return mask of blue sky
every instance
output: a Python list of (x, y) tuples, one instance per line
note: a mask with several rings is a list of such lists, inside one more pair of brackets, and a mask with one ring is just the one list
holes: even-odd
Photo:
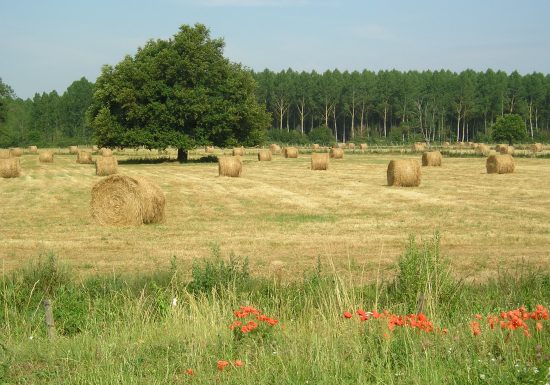
[(203, 23), (210, 28), (212, 37), (223, 37), (226, 43), (225, 56), (257, 71), (269, 68), (276, 71), (287, 68), (322, 71), (337, 68), (341, 70), (388, 69), (408, 70), (447, 69), (458, 71), (468, 68), (483, 71), (489, 68), (528, 73), (535, 71), (550, 73), (550, 0), (467, 0), (463, 1), (429, 0), (406, 1), (402, 0), (373, 1), (367, 0), (167, 0), (152, 1), (0, 0), (0, 78), (12, 87), (20, 98), (31, 97), (37, 92), (56, 90), (61, 93), (74, 81), (84, 76), (94, 82), (103, 64), (115, 64), (127, 54), (132, 54), (150, 38), (168, 38), (177, 32), (181, 24)]

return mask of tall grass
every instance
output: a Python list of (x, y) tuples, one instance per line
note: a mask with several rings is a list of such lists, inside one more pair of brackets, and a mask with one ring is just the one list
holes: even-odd
[[(208, 259), (194, 263), (191, 282), (184, 282), (175, 259), (170, 269), (139, 276), (98, 276), (78, 281), (51, 256), (12, 274), (3, 274), (0, 284), (0, 384), (179, 384), (183, 383), (230, 384), (546, 384), (550, 362), (550, 324), (547, 320), (542, 330), (526, 338), (520, 331), (490, 330), (484, 326), (482, 335), (474, 336), (469, 325), (475, 313), (495, 313), (524, 305), (531, 307), (541, 303), (547, 306), (550, 295), (550, 276), (524, 268), (511, 272), (501, 272), (497, 279), (481, 284), (457, 284), (439, 254), (438, 236), (418, 245), (412, 238), (398, 264), (395, 281), (375, 285), (357, 286), (319, 262), (316, 269), (304, 273), (303, 280), (284, 283), (249, 275), (244, 259), (222, 260), (217, 249)], [(343, 311), (387, 309), (394, 313), (417, 312), (421, 296), (424, 302), (423, 309), (434, 323), (434, 332), (428, 333), (409, 328), (399, 328), (390, 333), (383, 319), (362, 322), (355, 316), (345, 320)], [(248, 304), (279, 320), (275, 326), (244, 334), (230, 330), (229, 326), (235, 319), (234, 311)], [(40, 302), (46, 293), (52, 297), (58, 335), (53, 341), (47, 338)], [(227, 360), (231, 363), (222, 372), (217, 369), (218, 360)], [(243, 361), (244, 367), (234, 367), (235, 359)], [(194, 375), (185, 373), (192, 368)]]

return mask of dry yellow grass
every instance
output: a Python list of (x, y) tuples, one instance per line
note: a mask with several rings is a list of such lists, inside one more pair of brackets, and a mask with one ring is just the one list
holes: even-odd
[[(304, 269), (313, 268), (318, 255), (327, 269), (331, 260), (338, 270), (352, 266), (374, 280), (380, 262), (382, 274), (390, 274), (398, 256), (403, 250), (408, 234), (415, 233), (419, 238), (430, 237), (437, 228), (442, 232), (441, 252), (451, 258), (454, 272), (459, 276), (480, 279), (495, 275), (497, 267), (514, 269), (522, 260), (545, 271), (549, 271), (550, 217), (550, 159), (517, 158), (515, 174), (486, 176), (484, 158), (447, 158), (443, 168), (424, 169), (422, 184), (413, 190), (386, 187), (386, 168), (390, 159), (400, 159), (395, 155), (354, 154), (332, 164), (326, 172), (311, 172), (309, 156), (289, 161), (277, 156), (270, 163), (257, 162), (255, 152), (243, 157), (247, 169), (241, 178), (218, 178), (217, 164), (119, 164), (120, 173), (134, 177), (145, 177), (157, 182), (166, 195), (166, 223), (131, 228), (106, 228), (94, 223), (89, 214), (90, 190), (98, 179), (91, 170), (74, 163), (74, 156), (57, 156), (55, 163), (45, 167), (37, 162), (35, 156), (22, 156), (21, 165), (25, 172), (19, 179), (0, 179), (3, 218), (0, 242), (0, 260), (6, 272), (23, 265), (41, 253), (52, 251), (82, 274), (133, 271), (168, 267), (172, 256), (189, 268), (192, 259), (209, 256), (212, 243), (218, 243), (224, 255), (231, 253), (249, 257), (252, 271), (268, 275), (271, 262), (276, 259), (285, 263), (285, 279), (300, 278)], [(123, 160), (134, 152), (128, 151), (118, 157)], [(202, 148), (190, 157), (202, 157)]]

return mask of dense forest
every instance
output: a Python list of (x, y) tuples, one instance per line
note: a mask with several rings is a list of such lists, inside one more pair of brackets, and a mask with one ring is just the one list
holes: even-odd
[[(546, 141), (550, 140), (550, 75), (535, 73), (525, 75), (489, 70), (482, 72), (468, 70), (458, 73), (447, 71), (401, 72), (396, 70), (386, 71), (341, 72), (337, 70), (323, 72), (297, 72), (290, 69), (279, 73), (267, 70), (253, 74), (257, 84), (257, 98), (272, 115), (271, 139), (300, 141), (313, 130), (322, 126), (337, 141), (366, 140), (370, 142), (396, 142), (420, 140), (435, 141), (488, 141), (492, 125), (498, 116), (509, 113), (520, 114), (525, 121), (531, 140)], [(12, 89), (0, 80), (0, 147), (36, 145), (43, 146), (61, 146), (78, 143), (92, 143), (93, 133), (86, 120), (86, 112), (91, 102), (94, 84), (83, 78), (72, 83), (61, 96), (56, 92), (37, 94), (31, 99), (24, 100), (17, 98)]]

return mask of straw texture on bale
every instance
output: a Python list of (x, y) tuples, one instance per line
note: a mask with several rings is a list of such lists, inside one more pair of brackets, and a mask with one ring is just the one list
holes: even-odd
[(54, 159), (54, 156), (53, 151), (48, 150), (46, 151), (41, 151), (39, 155), (39, 162), (42, 163), (53, 163)]
[(242, 147), (235, 147), (237, 148), (233, 148), (232, 153), (233, 156), (243, 156), (245, 155), (244, 148)]
[(96, 176), (106, 176), (118, 173), (118, 163), (116, 158), (111, 156), (101, 156), (96, 158), (95, 162), (96, 168)]
[(210, 146), (206, 146), (205, 148), (205, 152), (208, 153), (214, 153), (214, 147)]
[(18, 148), (11, 148), (10, 151), (11, 157), (20, 157), (24, 154), (23, 153), (22, 149)]
[(441, 166), (442, 162), (442, 156), (440, 152), (438, 151), (429, 151), (431, 152), (427, 152), (423, 153), (422, 158), (422, 166)]
[(271, 144), (270, 147), (270, 151), (271, 149), (272, 154), (280, 154), (281, 150), (281, 147), (279, 145), (275, 144)]
[(92, 164), (93, 162), (92, 158), (90, 153), (86, 151), (78, 151), (76, 162), (80, 164)]
[(543, 145), (540, 143), (535, 143), (530, 146), (531, 151), (536, 153), (537, 152), (542, 152), (543, 150)]
[(11, 157), (11, 154), (9, 149), (0, 149), (0, 159), (6, 159)]
[(69, 153), (72, 154), (77, 154), (78, 152), (78, 147), (76, 146), (69, 146)]
[(506, 154), (504, 155), (490, 155), (487, 159), (486, 164), (487, 174), (496, 173), (500, 174), (509, 173), (513, 173), (515, 168), (514, 160), (511, 155)]
[(505, 144), (497, 144), (495, 147), (495, 151), (499, 153), (500, 153), (501, 148), (508, 146)]
[(329, 154), (325, 153), (316, 153), (311, 155), (311, 170), (326, 170), (328, 169), (329, 159)]
[(331, 148), (329, 153), (330, 157), (330, 158), (337, 159), (343, 159), (344, 153), (343, 149), (339, 148)]
[(426, 147), (424, 143), (417, 142), (413, 144), (413, 150), (417, 152), (419, 152), (424, 151)]
[(351, 150), (355, 149), (355, 144), (353, 143), (348, 143), (348, 149), (353, 149)]
[(98, 146), (97, 145), (93, 145), (92, 148), (92, 152), (97, 152), (98, 150)]
[(99, 151), (101, 156), (106, 157), (112, 157), (112, 150), (108, 148), (101, 148)]
[(37, 146), (29, 146), (29, 153), (33, 154), (37, 154), (38, 152), (38, 150)]
[(369, 146), (365, 143), (361, 143), (360, 145), (360, 149), (362, 150), (366, 150), (368, 147)]
[(318, 150), (320, 149), (320, 145), (318, 144), (312, 144), (312, 149), (314, 150)]
[(488, 156), (489, 155), (491, 150), (490, 147), (484, 144), (480, 144), (476, 147), (475, 152), (478, 154), (480, 154), (484, 156)]
[(240, 177), (242, 173), (242, 163), (241, 159), (237, 156), (228, 156), (224, 157), (219, 157), (218, 160), (219, 172), (219, 176)]
[(412, 159), (406, 159), (404, 160), (391, 160), (387, 169), (387, 182), (389, 186), (415, 187), (420, 185), (421, 179), (421, 167), (419, 161)]
[(165, 217), (165, 196), (159, 186), (143, 178), (133, 178), (121, 175), (112, 175), (98, 182), (92, 187), (91, 214), (95, 221), (102, 225), (137, 225), (163, 222)]
[(5, 178), (12, 178), (19, 177), (21, 172), (20, 159), (16, 157), (10, 158), (4, 158), (0, 159), (0, 177)]
[(263, 149), (258, 152), (258, 161), (271, 161), (272, 159), (272, 154), (270, 150), (268, 149)]
[(284, 150), (284, 157), (287, 158), (298, 158), (298, 152), (297, 148), (293, 147), (286, 147)]
[(512, 155), (514, 152), (514, 148), (515, 147), (506, 145), (507, 146), (501, 146), (499, 150), (500, 154), (505, 154)]

